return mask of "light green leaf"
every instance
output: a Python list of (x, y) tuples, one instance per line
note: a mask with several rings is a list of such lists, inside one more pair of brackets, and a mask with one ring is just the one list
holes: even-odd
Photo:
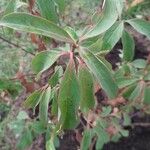
[(123, 22), (117, 22), (107, 31), (106, 32), (102, 40), (103, 40), (103, 42), (101, 50), (112, 50), (112, 49), (116, 44), (118, 42), (122, 35), (123, 29), (124, 27)]
[(32, 67), (36, 74), (37, 73), (42, 72), (46, 70), (53, 65), (56, 60), (60, 57), (61, 53), (61, 51), (51, 50), (47, 51), (44, 51), (39, 53), (33, 58), (32, 63)]
[(135, 45), (133, 37), (128, 33), (129, 32), (124, 31), (122, 37), (123, 51), (123, 60), (126, 61), (132, 61), (134, 56)]
[(41, 92), (42, 91), (38, 90), (36, 91), (35, 91), (25, 100), (23, 104), (24, 104), (25, 107), (29, 108), (33, 108), (33, 109), (38, 105), (41, 93)]
[(46, 143), (46, 150), (56, 150), (54, 144), (52, 140), (48, 140)]
[(27, 113), (28, 112), (22, 111), (21, 110), (17, 116), (17, 119), (20, 120), (30, 119), (29, 118), (29, 117)]
[(48, 105), (50, 101), (51, 93), (51, 87), (48, 87), (44, 92), (44, 93), (40, 102), (39, 107), (39, 118), (41, 122), (44, 126), (46, 126), (48, 122)]
[(58, 92), (55, 88), (54, 92), (54, 96), (52, 101), (51, 112), (52, 115), (57, 116), (58, 114)]
[(94, 94), (94, 86), (93, 77), (86, 66), (84, 65), (86, 64), (80, 64), (79, 68), (78, 77), (79, 84), (80, 88), (81, 98), (80, 105), (82, 113), (83, 112), (87, 112), (94, 107), (95, 103)]
[(26, 149), (32, 144), (33, 138), (31, 131), (27, 128), (23, 133), (21, 136), (21, 139), (20, 137), (19, 141), (17, 145), (17, 147), (19, 150), (23, 150)]
[(85, 38), (89, 38), (91, 37), (96, 36), (104, 32), (110, 28), (116, 21), (118, 17), (117, 7), (116, 4), (116, 0), (106, 0), (105, 3), (104, 9), (101, 17), (97, 23), (97, 24), (92, 27), (88, 33), (84, 35), (84, 40)]
[(116, 82), (119, 88), (123, 88), (128, 86), (132, 84), (137, 82), (139, 79), (140, 78), (130, 77), (118, 77), (120, 78), (116, 78)]
[(17, 30), (26, 31), (24, 32), (29, 32), (41, 35), (48, 37), (54, 38), (54, 39), (70, 43), (74, 43), (73, 42), (71, 38), (66, 31), (59, 27), (55, 24), (43, 18), (36, 16), (31, 15), (26, 13), (12, 13), (3, 17), (0, 21), (0, 26), (3, 26), (11, 28)]
[(60, 88), (58, 99), (58, 103), (60, 108), (61, 115), (60, 118), (61, 127), (65, 129), (72, 129), (76, 127), (78, 123), (78, 119), (77, 114), (80, 98), (79, 87), (77, 79), (75, 72), (75, 67), (74, 62), (71, 58), (69, 64), (70, 65), (68, 65), (61, 83)]
[(80, 52), (81, 56), (91, 71), (92, 71), (99, 83), (102, 87), (104, 91), (105, 91), (109, 98), (115, 98), (117, 95), (118, 89), (117, 85), (116, 85), (111, 73), (105, 64), (99, 59), (89, 51), (86, 49), (82, 49)]
[(143, 69), (146, 67), (147, 63), (147, 61), (143, 59), (138, 59), (134, 60), (131, 64), (136, 68)]
[(123, 9), (125, 5), (125, 0), (118, 0), (120, 1), (116, 0), (116, 5), (118, 14), (121, 19), (121, 16)]
[(145, 87), (144, 92), (144, 104), (150, 104), (150, 87)]
[(132, 26), (134, 26), (132, 27), (136, 29), (134, 30), (136, 30), (142, 34), (146, 35), (150, 40), (150, 23), (147, 21), (140, 19), (132, 19), (130, 20), (125, 21), (130, 24)]
[(97, 126), (95, 129), (96, 131), (96, 133), (98, 137), (96, 144), (96, 150), (102, 150), (102, 149), (104, 145), (105, 144), (109, 142), (110, 140), (109, 134), (105, 131), (106, 130), (101, 127), (102, 126)]
[(81, 144), (81, 150), (89, 150), (90, 145), (92, 141), (92, 137), (93, 138), (95, 134), (92, 129), (88, 129), (90, 130), (85, 130), (83, 134), (83, 138)]
[(74, 29), (68, 26), (66, 27), (65, 28), (66, 31), (74, 41), (75, 42), (77, 42), (78, 38), (78, 37)]
[(44, 19), (45, 17), (46, 19), (51, 21), (55, 23), (58, 23), (58, 16), (55, 3), (54, 0), (36, 0), (38, 6), (40, 11), (40, 13)]
[(131, 118), (127, 113), (123, 113), (123, 117), (124, 121), (123, 119), (123, 125), (126, 126), (130, 126), (131, 124)]

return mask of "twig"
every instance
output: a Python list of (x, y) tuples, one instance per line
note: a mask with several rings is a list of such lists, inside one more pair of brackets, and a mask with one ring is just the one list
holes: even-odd
[(133, 123), (132, 126), (133, 127), (139, 126), (144, 127), (150, 127), (150, 123), (142, 123), (138, 122), (140, 123)]
[(23, 51), (32, 55), (35, 56), (35, 54), (26, 50), (20, 46), (4, 38), (0, 36), (0, 39), (3, 40), (3, 41), (8, 43), (9, 44), (14, 46), (15, 47), (19, 48)]

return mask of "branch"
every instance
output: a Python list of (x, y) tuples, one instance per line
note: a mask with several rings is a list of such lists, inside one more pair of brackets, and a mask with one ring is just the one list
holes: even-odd
[(31, 52), (30, 52), (18, 45), (14, 43), (13, 43), (10, 41), (0, 36), (0, 39), (3, 40), (3, 41), (8, 43), (9, 44), (14, 46), (15, 47), (19, 48), (23, 51), (32, 55), (35, 56), (35, 54)]

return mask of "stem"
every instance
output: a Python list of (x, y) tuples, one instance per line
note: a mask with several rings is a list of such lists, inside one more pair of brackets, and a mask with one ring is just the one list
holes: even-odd
[(19, 48), (23, 51), (32, 55), (35, 56), (35, 54), (26, 50), (20, 46), (4, 38), (0, 36), (0, 39), (3, 40), (3, 41), (8, 43), (9, 44), (14, 46), (15, 47)]

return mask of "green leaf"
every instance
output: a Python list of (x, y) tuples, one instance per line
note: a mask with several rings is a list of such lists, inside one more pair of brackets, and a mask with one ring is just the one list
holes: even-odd
[(78, 37), (74, 29), (68, 26), (66, 27), (65, 28), (66, 31), (74, 41), (75, 42), (77, 42), (78, 38)]
[(103, 42), (101, 50), (110, 50), (114, 47), (121, 37), (122, 35), (123, 29), (124, 27), (123, 22), (117, 22), (107, 31), (106, 32), (102, 40), (103, 40)]
[(23, 150), (28, 148), (32, 143), (33, 139), (31, 131), (27, 128), (22, 135), (17, 145), (17, 147), (19, 150)]
[(55, 2), (52, 0), (36, 0), (38, 6), (40, 11), (40, 13), (44, 19), (45, 17), (46, 19), (51, 21), (55, 23), (58, 23), (58, 18)]
[(119, 17), (121, 18), (121, 16), (123, 9), (125, 5), (125, 0), (118, 0), (120, 1), (116, 0), (116, 6)]
[(144, 90), (144, 104), (150, 104), (150, 87), (145, 87)]
[(53, 0), (57, 3), (59, 10), (59, 12), (64, 12), (66, 5), (66, 0)]
[(116, 85), (111, 73), (105, 64), (99, 59), (89, 51), (86, 49), (82, 49), (80, 52), (81, 56), (91, 71), (92, 71), (99, 83), (102, 87), (104, 91), (105, 91), (109, 98), (115, 98), (117, 95), (118, 89), (117, 85)]
[(60, 88), (58, 99), (58, 103), (60, 108), (61, 115), (60, 118), (61, 127), (65, 129), (72, 129), (76, 127), (78, 123), (78, 119), (77, 114), (80, 98), (79, 87), (77, 79), (75, 72), (75, 67), (74, 62), (71, 58), (69, 64), (70, 65), (68, 65), (64, 75), (63, 79), (61, 83)]
[(32, 126), (32, 131), (33, 129), (34, 133), (38, 134), (42, 134), (42, 133), (46, 132), (45, 128), (41, 122), (39, 121), (35, 121), (34, 123), (33, 121), (31, 128)]
[(99, 20), (96, 25), (93, 26), (87, 34), (85, 34), (84, 38), (88, 38), (99, 35), (100, 34), (104, 32), (110, 28), (116, 21), (118, 17), (117, 7), (116, 4), (116, 0), (106, 0), (105, 3), (104, 10), (103, 10), (101, 18)]
[(61, 53), (61, 51), (51, 50), (47, 51), (44, 51), (39, 53), (33, 58), (32, 63), (32, 67), (35, 72), (35, 73), (39, 73), (39, 72), (41, 73), (46, 70), (53, 65), (56, 60), (60, 57)]
[(29, 117), (27, 113), (28, 112), (22, 111), (21, 110), (17, 116), (17, 120), (22, 120), (29, 119)]
[(41, 35), (48, 37), (54, 38), (54, 39), (66, 42), (73, 43), (72, 39), (71, 38), (66, 31), (59, 27), (55, 24), (50, 21), (47, 20), (43, 18), (36, 16), (25, 13), (12, 13), (3, 17), (0, 21), (0, 26), (3, 26), (11, 28), (17, 30), (26, 31), (24, 32), (29, 32)]
[(140, 19), (133, 19), (125, 21), (130, 24), (132, 26), (139, 32), (142, 34), (143, 34), (149, 38), (150, 40), (150, 23), (147, 21)]
[(111, 112), (112, 110), (111, 106), (107, 106), (109, 107), (102, 107), (102, 109), (101, 116), (104, 117), (108, 116)]
[(46, 144), (46, 150), (55, 150), (55, 147), (53, 141), (51, 139), (47, 141)]
[(123, 51), (123, 60), (126, 61), (132, 61), (134, 56), (135, 45), (133, 37), (127, 32), (124, 30), (122, 37)]
[(132, 84), (137, 82), (139, 79), (140, 78), (130, 77), (119, 77), (121, 78), (116, 78), (116, 82), (119, 88), (123, 88), (128, 86)]
[(90, 145), (92, 141), (92, 137), (93, 138), (95, 134), (92, 129), (88, 129), (90, 130), (85, 130), (83, 134), (83, 138), (81, 144), (81, 150), (89, 150)]
[(127, 113), (123, 113), (123, 117), (124, 121), (123, 119), (123, 125), (126, 126), (130, 126), (131, 124), (131, 118)]
[(54, 95), (51, 108), (51, 114), (55, 116), (59, 115), (58, 114), (58, 95), (57, 90), (54, 90)]
[(142, 91), (143, 85), (142, 86), (139, 82), (136, 87), (131, 94), (129, 98), (129, 100), (133, 100), (131, 101), (135, 100), (140, 96)]
[(48, 81), (48, 82), (52, 88), (56, 86), (59, 82), (59, 80), (63, 73), (63, 71), (62, 67), (61, 67), (57, 68), (57, 69), (53, 75), (52, 75)]
[(95, 103), (94, 94), (94, 86), (93, 77), (86, 66), (84, 64), (80, 64), (79, 68), (78, 77), (79, 85), (80, 87), (81, 99), (80, 103), (81, 111), (86, 112), (87, 112), (94, 107)]
[(33, 109), (38, 105), (40, 96), (41, 95), (41, 91), (40, 90), (36, 90), (38, 91), (35, 91), (26, 99), (24, 103), (23, 103), (25, 107), (29, 108), (33, 108)]
[(129, 131), (128, 130), (120, 129), (120, 132), (122, 136), (127, 137), (129, 136)]
[(135, 60), (131, 63), (133, 67), (134, 66), (135, 68), (144, 69), (146, 67), (147, 63), (147, 61), (143, 59), (137, 59)]
[(96, 144), (96, 150), (102, 150), (102, 149), (104, 145), (105, 144), (109, 142), (110, 140), (109, 134), (105, 131), (106, 130), (101, 127), (102, 126), (97, 126), (95, 129), (96, 131), (96, 133), (98, 137)]
[(51, 93), (51, 87), (48, 87), (44, 92), (44, 93), (40, 102), (39, 107), (39, 118), (41, 122), (44, 126), (46, 126), (48, 122), (48, 105), (50, 101)]

